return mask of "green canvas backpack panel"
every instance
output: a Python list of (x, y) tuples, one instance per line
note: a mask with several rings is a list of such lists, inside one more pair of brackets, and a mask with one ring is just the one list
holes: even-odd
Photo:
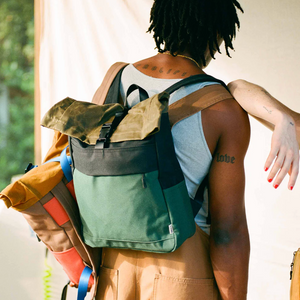
[[(224, 83), (210, 76), (198, 75), (182, 80), (161, 93), (149, 98), (141, 87), (131, 86), (130, 91), (138, 89), (143, 99), (140, 103), (130, 108), (123, 104), (118, 103), (121, 73), (125, 63), (119, 68), (115, 68), (113, 84), (105, 86), (108, 91), (104, 105), (88, 104), (68, 98), (55, 105), (46, 115), (42, 122), (43, 126), (55, 129), (69, 136), (70, 153), (72, 161), (74, 186), (82, 224), (82, 233), (85, 243), (92, 247), (107, 247), (122, 248), (161, 253), (175, 251), (185, 240), (193, 235), (195, 231), (194, 216), (201, 206), (201, 201), (196, 205), (189, 197), (182, 172), (175, 153), (168, 110), (168, 101), (170, 94), (185, 85), (208, 81), (224, 85)], [(174, 123), (215, 103), (232, 97), (222, 86), (223, 97), (213, 87), (196, 92), (177, 102), (173, 109), (175, 113), (171, 118)], [(201, 95), (206, 94), (206, 102), (200, 101)], [(103, 85), (95, 94), (98, 95), (103, 92)]]

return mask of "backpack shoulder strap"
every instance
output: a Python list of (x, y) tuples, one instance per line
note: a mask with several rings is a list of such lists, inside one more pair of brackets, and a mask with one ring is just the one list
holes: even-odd
[[(224, 100), (233, 98), (232, 96), (226, 88), (223, 85), (215, 84), (214, 85), (210, 85), (203, 88), (194, 92), (179, 100), (169, 106), (169, 118), (171, 126), (172, 127), (178, 122), (196, 113), (217, 103)], [(190, 199), (192, 207), (194, 218), (201, 208), (204, 200), (204, 191), (208, 181), (207, 175), (199, 187), (194, 198), (195, 199)]]
[(217, 84), (215, 85), (210, 85), (196, 91), (171, 104), (169, 107), (169, 118), (171, 126), (173, 126), (178, 122), (196, 113), (217, 103), (224, 100), (232, 98), (232, 95), (221, 85)]
[(105, 76), (100, 86), (96, 91), (93, 97), (92, 102), (93, 103), (100, 105), (104, 104), (106, 97), (107, 94), (112, 83), (114, 79), (121, 69), (128, 65), (128, 63), (121, 62), (117, 62), (110, 67)]

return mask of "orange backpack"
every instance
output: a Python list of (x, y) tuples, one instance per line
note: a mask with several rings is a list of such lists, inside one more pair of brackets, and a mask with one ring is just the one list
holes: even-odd
[(25, 175), (19, 180), (13, 183), (1, 192), (0, 199), (4, 201), (7, 207), (11, 206), (16, 210), (22, 213), (25, 218), (38, 237), (39, 241), (43, 242), (61, 265), (71, 281), (79, 286), (78, 293), (78, 299), (84, 299), (88, 289), (93, 286), (96, 279), (101, 256), (101, 249), (97, 248), (92, 248), (84, 243), (81, 234), (81, 226), (78, 207), (75, 196), (71, 169), (69, 157), (67, 154), (68, 137), (56, 132), (54, 138), (53, 144), (46, 157), (44, 165), (37, 167), (30, 164)]
[[(55, 131), (53, 142), (46, 156), (42, 165), (38, 166), (29, 165), (26, 170), (26, 174), (0, 192), (0, 200), (3, 200), (7, 208), (11, 207), (17, 211), (21, 212), (37, 236), (39, 241), (42, 241), (62, 266), (70, 281), (78, 285), (78, 300), (84, 300), (88, 289), (91, 289), (91, 298), (93, 299), (96, 293), (98, 272), (101, 258), (101, 249), (90, 247), (84, 243), (81, 233), (81, 223), (78, 206), (76, 200), (73, 183), (72, 172), (70, 164), (71, 162), (68, 151), (68, 136)], [(127, 63), (115, 63), (106, 74), (101, 85), (96, 92), (93, 98), (93, 102), (103, 103), (109, 90), (110, 86), (119, 70), (124, 67)], [(66, 298), (66, 290), (64, 287), (62, 299)]]

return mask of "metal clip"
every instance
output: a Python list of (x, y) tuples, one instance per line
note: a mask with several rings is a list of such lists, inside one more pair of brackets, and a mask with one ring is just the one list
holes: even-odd
[(25, 173), (29, 172), (31, 169), (32, 171), (32, 169), (37, 167), (37, 165), (33, 165), (32, 163), (29, 163), (26, 168), (25, 171)]

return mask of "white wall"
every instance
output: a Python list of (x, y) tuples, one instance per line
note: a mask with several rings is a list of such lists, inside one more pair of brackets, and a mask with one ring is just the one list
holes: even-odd
[[(298, 234), (300, 227), (299, 182), (291, 193), (287, 188), (287, 178), (276, 191), (267, 180), (267, 174), (263, 169), (264, 163), (268, 155), (270, 148), (271, 133), (251, 117), (251, 140), (245, 163), (247, 176), (246, 189), (246, 204), (251, 242), (251, 251), (249, 293), (249, 300), (264, 299), (271, 299), (275, 300), (289, 299), (289, 266), (291, 262), (293, 251), (300, 247), (300, 238)], [(232, 52), (232, 59), (219, 55), (206, 70), (228, 82), (235, 79), (242, 78), (265, 87), (271, 94), (282, 102), (296, 111), (300, 111), (300, 91), (299, 84), (300, 76), (298, 72), (300, 68), (300, 62), (298, 55), (300, 48), (298, 16), (300, 12), (300, 2), (296, 0), (290, 1), (259, 1), (240, 1), (246, 13), (240, 16), (241, 28), (234, 43), (236, 52)]]

